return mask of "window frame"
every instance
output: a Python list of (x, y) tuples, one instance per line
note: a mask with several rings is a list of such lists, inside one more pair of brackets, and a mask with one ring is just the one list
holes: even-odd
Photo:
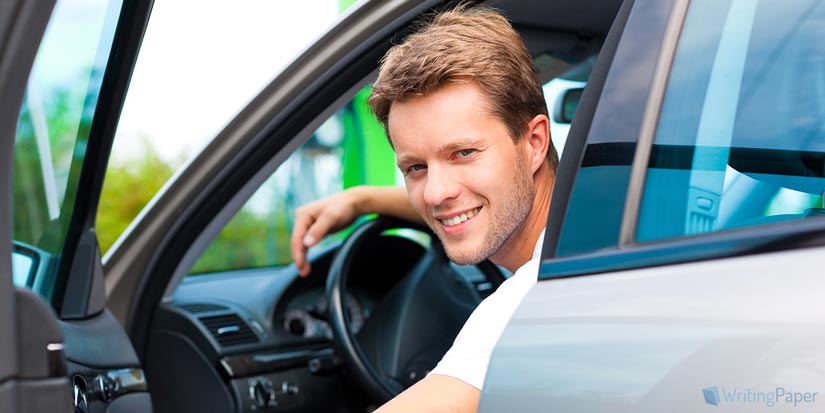
[[(562, 277), (597, 274), (602, 273), (772, 252), (825, 245), (825, 219), (818, 218), (788, 221), (726, 229), (725, 230), (658, 240), (639, 242), (635, 238), (647, 170), (666, 89), (681, 32), (688, 10), (689, 0), (674, 0), (653, 78), (650, 87), (632, 161), (630, 178), (627, 188), (619, 234), (615, 244), (608, 247), (563, 257), (556, 255), (562, 223), (559, 219), (559, 208), (551, 208), (548, 231), (538, 279), (544, 280)], [(585, 151), (597, 137), (590, 133), (582, 147), (576, 173), (580, 171), (585, 155)], [(572, 196), (568, 193), (554, 194), (553, 205), (560, 201), (568, 211)], [(631, 21), (639, 8), (645, 8), (645, 0), (637, 0), (631, 13)], [(622, 41), (626, 44), (635, 44), (632, 40), (626, 41), (629, 33), (625, 31)], [(608, 78), (605, 87), (615, 80)], [(603, 120), (596, 118), (594, 124)], [(623, 51), (617, 50), (617, 57)], [(574, 185), (584, 184), (578, 181)]]
[[(652, 54), (651, 58), (639, 58), (637, 44), (649, 44), (651, 38), (664, 43), (664, 32), (673, 25), (667, 25), (674, 0), (667, 1), (645, 0), (627, 0), (623, 4), (604, 43), (573, 120), (568, 138), (566, 153), (559, 166), (551, 204), (542, 256), (543, 260), (561, 259), (570, 243), (566, 234), (579, 232), (593, 224), (608, 233), (598, 245), (589, 240), (583, 251), (568, 254), (566, 260), (583, 255), (588, 255), (599, 249), (618, 249), (620, 231), (632, 179), (630, 168), (638, 150), (637, 141), (645, 118), (651, 111), (649, 101), (657, 62), (662, 59), (661, 44), (652, 44), (643, 52)], [(627, 168), (627, 178), (618, 183), (607, 183), (581, 173), (590, 167), (619, 166)], [(604, 216), (594, 217), (582, 212), (581, 205), (588, 203), (581, 194), (594, 194), (604, 196), (608, 189), (613, 192), (599, 205), (613, 214), (614, 220)], [(547, 278), (555, 276), (542, 271), (539, 278)], [(627, 84), (634, 84), (636, 88), (628, 88)], [(619, 156), (615, 156), (617, 151), (624, 152)], [(617, 112), (622, 116), (610, 116)]]
[(102, 279), (96, 280), (100, 273), (100, 259), (94, 227), (100, 193), (113, 138), (128, 85), (152, 5), (151, 0), (123, 0), (119, 10), (115, 15), (117, 19), (111, 28), (111, 47), (106, 58), (88, 134), (84, 139), (78, 139), (73, 146), (86, 148), (83, 158), (72, 157), (69, 175), (69, 185), (76, 185), (72, 197), (67, 194), (62, 210), (71, 211), (65, 219), (65, 239), (56, 254), (41, 254), (33, 286), (53, 307), (61, 319), (81, 319), (100, 311), (98, 300), (93, 297), (97, 287), (102, 288)]

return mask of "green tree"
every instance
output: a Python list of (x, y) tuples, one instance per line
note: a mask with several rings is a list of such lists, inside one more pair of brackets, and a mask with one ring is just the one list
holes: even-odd
[(145, 154), (141, 157), (110, 164), (106, 174), (96, 221), (96, 229), (102, 253), (108, 250), (120, 235), (172, 175), (175, 169), (175, 165), (171, 165), (162, 160), (148, 140), (144, 140)]

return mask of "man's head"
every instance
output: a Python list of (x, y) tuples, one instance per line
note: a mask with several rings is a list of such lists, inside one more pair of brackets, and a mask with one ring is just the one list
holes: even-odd
[(457, 263), (472, 264), (487, 258), (512, 270), (525, 263), (524, 250), (530, 251), (544, 223), (557, 157), (550, 141), (546, 106), (530, 55), (520, 38), (504, 17), (488, 9), (468, 9), (463, 7), (436, 16), (432, 22), (389, 51), (385, 57), (369, 103), (385, 126), (414, 207), (441, 239), (450, 258)]
[[(393, 103), (403, 101), (415, 96), (425, 96), (449, 83), (471, 81), (477, 84), (487, 97), (489, 105), (488, 110), (506, 124), (510, 137), (516, 140), (525, 132), (528, 121), (538, 114), (548, 114), (541, 86), (537, 78), (532, 58), (519, 35), (504, 16), (489, 8), (470, 8), (465, 5), (437, 15), (415, 33), (406, 38), (404, 42), (391, 48), (384, 57), (378, 79), (374, 85), (368, 102), (377, 118), (384, 124), (391, 145), (393, 141), (388, 126), (388, 119)], [(558, 155), (552, 144), (547, 155), (551, 167), (554, 171), (558, 162)]]

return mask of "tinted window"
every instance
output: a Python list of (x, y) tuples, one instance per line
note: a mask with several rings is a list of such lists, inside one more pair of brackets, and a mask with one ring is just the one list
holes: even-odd
[(637, 239), (644, 241), (696, 234), (738, 227), (807, 218), (823, 214), (822, 196), (825, 189), (825, 46), (822, 41), (825, 30), (825, 2), (814, 0), (794, 0), (779, 2), (744, 0), (702, 0), (692, 2), (685, 23), (670, 77), (648, 168), (637, 230)]
[[(17, 250), (36, 251), (31, 253), (43, 259), (29, 261), (19, 256), (15, 256), (14, 279), (17, 285), (28, 284), (48, 298), (56, 267), (49, 262), (59, 257), (67, 236), (77, 194), (81, 167), (84, 161), (90, 131), (121, 5), (121, 1), (90, 0), (79, 2), (62, 1), (57, 3), (34, 64), (18, 123), (14, 149), (13, 190), (14, 216), (13, 237)], [(33, 268), (38, 261), (41, 268)]]
[(589, 94), (586, 90), (583, 96), (593, 93), (582, 114), (574, 121), (573, 130), (578, 133), (571, 137), (572, 156), (576, 157), (578, 162), (562, 163), (554, 189), (554, 197), (547, 240), (558, 237), (555, 247), (551, 242), (545, 245), (544, 257), (564, 257), (614, 249), (618, 244), (627, 192), (636, 146), (655, 70), (672, 5), (671, 1), (650, 1), (643, 7), (635, 7), (626, 17), (616, 21), (612, 29), (616, 36), (608, 39), (597, 65), (606, 65), (594, 79)]

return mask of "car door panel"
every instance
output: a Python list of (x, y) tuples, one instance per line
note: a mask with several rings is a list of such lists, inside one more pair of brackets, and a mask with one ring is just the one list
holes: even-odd
[(100, 254), (96, 234), (91, 230), (84, 233), (79, 242), (72, 265), (69, 278), (66, 284), (65, 292), (60, 311), (61, 318), (65, 320), (74, 319), (84, 319), (99, 314), (104, 310), (105, 302), (104, 280)]
[(67, 411), (71, 406), (71, 394), (67, 379), (66, 360), (63, 343), (64, 337), (59, 327), (53, 310), (39, 297), (28, 289), (15, 288), (17, 323), (23, 331), (17, 338), (19, 347), (17, 358), (21, 384), (18, 411)]
[[(480, 407), (482, 412), (510, 409), (527, 412), (553, 409), (584, 412), (660, 411), (693, 412), (717, 408), (733, 411), (821, 410), (815, 403), (823, 382), (822, 349), (825, 342), (820, 258), (824, 255), (821, 184), (825, 168), (821, 113), (822, 85), (821, 23), (825, 10), (821, 2), (675, 1), (670, 15), (652, 15), (644, 0), (635, 1), (610, 72), (634, 70), (632, 60), (615, 67), (622, 51), (639, 48), (639, 42), (627, 39), (631, 33), (660, 26), (662, 43), (655, 46), (658, 58), (645, 58), (646, 66), (655, 63), (645, 101), (634, 109), (642, 114), (634, 134), (635, 154), (629, 159), (619, 151), (603, 151), (604, 165), (625, 165), (631, 169), (621, 202), (606, 206), (624, 208), (621, 218), (596, 212), (606, 204), (595, 202), (599, 186), (581, 186), (582, 193), (591, 196), (589, 210), (577, 203), (575, 190), (555, 192), (538, 284), (525, 297), (494, 350)], [(621, 134), (578, 124), (590, 134), (577, 141), (585, 161), (562, 165), (557, 188), (583, 185), (582, 172), (592, 167), (583, 148)], [(598, 229), (610, 228), (610, 240), (600, 245), (588, 243), (592, 232), (569, 218), (587, 216)], [(613, 118), (612, 105), (602, 95), (592, 119), (582, 116), (594, 125)], [(693, 183), (713, 173), (717, 190), (703, 199), (689, 192), (706, 188)], [(713, 218), (708, 224), (692, 220), (698, 210)], [(564, 243), (577, 236), (583, 241), (567, 252)], [(632, 84), (616, 85), (617, 89), (632, 94)], [(699, 126), (704, 116), (717, 122)], [(563, 174), (578, 173), (574, 181)]]
[(140, 363), (125, 332), (117, 321), (107, 309), (96, 316), (83, 320), (77, 320), (61, 321), (60, 325), (66, 337), (66, 353), (69, 361), (76, 364), (93, 368), (108, 368), (139, 367)]
[(657, 411), (694, 412), (708, 409), (701, 390), (706, 388), (775, 389), (779, 387), (801, 393), (821, 391), (815, 384), (825, 382), (820, 353), (825, 343), (825, 303), (820, 297), (825, 285), (820, 269), (806, 264), (820, 260), (825, 250), (820, 247), (800, 250), (627, 271), (541, 282), (528, 294), (505, 331), (492, 360), (481, 411), (502, 411), (504, 407), (526, 412), (546, 410), (542, 406), (552, 406), (565, 411), (614, 412)]
[[(126, 1), (121, 9), (119, 2), (104, 11), (111, 17), (100, 38), (78, 37), (91, 41), (92, 55), (101, 47), (99, 57), (106, 59), (91, 77), (90, 85), (99, 81), (99, 90), (89, 85), (89, 99), (83, 101), (84, 113), (95, 113), (91, 123), (79, 129), (71, 159), (67, 193), (58, 215), (49, 217), (55, 225), (67, 222), (64, 242), (56, 243), (51, 254), (34, 248), (28, 250), (33, 256), (34, 278), (47, 278), (23, 282), (48, 298), (64, 319), (59, 321), (54, 311), (31, 290), (19, 289), (15, 292), (11, 284), (10, 242), (0, 243), (0, 263), (4, 277), (0, 286), (0, 327), (13, 332), (0, 338), (1, 411), (49, 412), (70, 411), (74, 400), (77, 411), (151, 412), (151, 402), (137, 357), (121, 325), (104, 308), (105, 296), (99, 250), (93, 228), (96, 205), (116, 123), (151, 4), (144, 1)], [(16, 25), (0, 29), (0, 124), (5, 125), (0, 138), (4, 181), (0, 213), (9, 218), (11, 172), (16, 159), (15, 130), (30, 70), (54, 6), (54, 1), (27, 1), (23, 2), (3, 2), (0, 23)], [(0, 219), (0, 232), (5, 239), (11, 240), (10, 218)], [(55, 70), (54, 66), (44, 65), (43, 70)], [(95, 111), (85, 105), (95, 103)], [(63, 39), (75, 39), (65, 33)], [(22, 248), (22, 243), (15, 243), (15, 248)], [(113, 52), (105, 50), (111, 43)]]
[(71, 408), (69, 383), (65, 375), (65, 359), (63, 354), (62, 339), (54, 314), (42, 300), (29, 291), (15, 289), (12, 283), (11, 252), (11, 209), (10, 190), (16, 118), (25, 90), (26, 82), (41, 38), (54, 4), (53, 0), (39, 1), (6, 1), (0, 7), (0, 60), (0, 141), (0, 176), (4, 177), (0, 187), (0, 263), (0, 328), (7, 333), (0, 335), (0, 410), (11, 412), (68, 412)]

